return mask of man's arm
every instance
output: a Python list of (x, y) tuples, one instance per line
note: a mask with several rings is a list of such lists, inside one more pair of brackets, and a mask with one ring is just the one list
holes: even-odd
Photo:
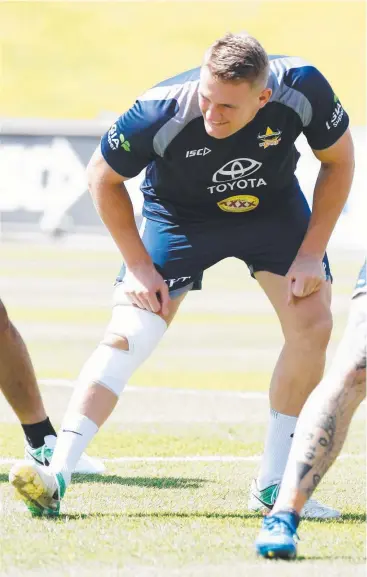
[(87, 167), (87, 173), (88, 185), (94, 204), (99, 215), (106, 226), (122, 255), (125, 263), (129, 269), (141, 263), (151, 264), (151, 260), (140, 238), (135, 221), (132, 203), (124, 183), (128, 178), (120, 175), (111, 168), (104, 159), (98, 145)]
[(307, 232), (287, 275), (289, 279), (289, 302), (291, 303), (294, 296), (299, 297), (305, 297), (319, 290), (324, 278), (324, 273), (322, 261), (327, 245), (337, 221), (342, 211), (349, 194), (353, 178), (354, 168), (354, 153), (353, 142), (348, 128), (335, 144), (323, 150), (313, 150), (314, 155), (321, 161), (321, 166), (314, 191), (312, 212)]
[(354, 174), (354, 151), (352, 138), (349, 128), (335, 144), (324, 150), (313, 150), (314, 155), (322, 163), (314, 190), (312, 213), (307, 232), (298, 253), (317, 257), (322, 259), (331, 235), (349, 194)]
[[(87, 167), (88, 186), (96, 209), (111, 235), (122, 255), (128, 271), (126, 286), (126, 293), (135, 305), (153, 312), (159, 312), (161, 309), (163, 314), (167, 314), (168, 289), (164, 281), (157, 271), (139, 235), (135, 221), (132, 204), (124, 183), (127, 178), (118, 174), (107, 163), (101, 153), (99, 146), (94, 153)], [(161, 305), (158, 300), (156, 292), (160, 295)]]

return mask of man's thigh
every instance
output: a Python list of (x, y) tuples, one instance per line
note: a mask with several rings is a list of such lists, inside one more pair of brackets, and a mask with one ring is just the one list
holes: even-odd
[(330, 309), (331, 301), (331, 283), (329, 280), (322, 283), (320, 290), (306, 297), (300, 298), (295, 298), (290, 305), (288, 301), (288, 285), (289, 281), (286, 277), (263, 271), (255, 274), (256, 279), (266, 294), (273, 306), (280, 321), (285, 336), (289, 336), (300, 333), (307, 328), (319, 323), (324, 323), (331, 326), (332, 321)]
[[(203, 271), (227, 256), (223, 248), (223, 244), (218, 233), (218, 227), (207, 225), (177, 225), (144, 219), (140, 233), (144, 245), (158, 271), (162, 276), (168, 286), (170, 297), (174, 299), (191, 290), (201, 290)], [(126, 272), (125, 264), (123, 265), (116, 280), (116, 284), (122, 283)]]
[(286, 275), (297, 253), (307, 231), (311, 213), (304, 195), (300, 192), (271, 215), (261, 220), (253, 234), (254, 240), (247, 248), (247, 253), (244, 257), (250, 269), (251, 273), (259, 283), (271, 302), (278, 316), (285, 334), (290, 334), (301, 331), (320, 323), (331, 327), (331, 315), (330, 311), (332, 278), (328, 259), (326, 253), (324, 257), (325, 281), (322, 285), (320, 290), (302, 299), (295, 299), (290, 307), (288, 300), (288, 280)]

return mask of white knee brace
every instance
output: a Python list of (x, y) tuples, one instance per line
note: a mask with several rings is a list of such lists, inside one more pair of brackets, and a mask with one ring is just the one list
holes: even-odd
[(96, 382), (106, 387), (118, 396), (122, 393), (124, 387), (133, 373), (151, 353), (162, 337), (166, 330), (167, 324), (160, 316), (145, 310), (129, 305), (118, 304), (114, 307), (111, 320), (106, 333), (128, 338), (129, 350), (123, 350), (110, 346), (101, 343), (93, 353), (84, 366), (78, 380), (79, 386), (88, 386)]

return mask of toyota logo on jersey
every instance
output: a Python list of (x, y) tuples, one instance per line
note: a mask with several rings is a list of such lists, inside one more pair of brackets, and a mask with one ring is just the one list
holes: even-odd
[(247, 178), (252, 174), (258, 171), (261, 167), (262, 163), (249, 158), (239, 158), (228, 162), (213, 174), (212, 180), (216, 185), (207, 187), (211, 195), (215, 192), (221, 193), (238, 189), (242, 190), (248, 188), (256, 188), (267, 184), (263, 178)]
[(248, 158), (241, 158), (230, 161), (227, 163), (213, 175), (213, 182), (219, 183), (220, 182), (225, 182), (238, 179), (251, 174), (257, 171), (263, 164), (259, 162)]

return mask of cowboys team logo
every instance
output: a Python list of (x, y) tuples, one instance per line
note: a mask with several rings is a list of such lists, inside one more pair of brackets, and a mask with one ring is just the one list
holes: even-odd
[(273, 131), (270, 127), (267, 127), (265, 134), (261, 135), (259, 134), (257, 138), (262, 141), (259, 144), (259, 146), (264, 148), (265, 149), (270, 146), (274, 146), (278, 145), (281, 140), (280, 136), (283, 132), (278, 129), (277, 131)]
[(229, 197), (217, 203), (218, 207), (222, 210), (226, 212), (234, 212), (238, 213), (247, 212), (253, 210), (257, 207), (259, 203), (259, 199), (257, 197), (250, 195), (238, 195), (236, 196)]

